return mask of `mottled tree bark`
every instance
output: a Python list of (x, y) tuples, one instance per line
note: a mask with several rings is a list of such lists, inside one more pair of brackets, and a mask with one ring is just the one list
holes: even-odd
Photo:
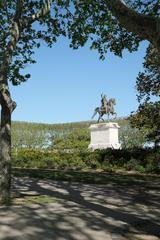
[(11, 115), (10, 111), (2, 105), (1, 114), (1, 121), (0, 140), (0, 203), (3, 204), (8, 204), (10, 200), (10, 195), (11, 175)]
[(0, 203), (3, 204), (8, 204), (10, 200), (10, 195), (11, 175), (11, 115), (16, 106), (16, 103), (12, 101), (10, 97), (10, 94), (7, 89), (4, 94), (2, 90), (1, 94), (0, 92), (1, 110), (1, 119), (0, 138)]
[[(8, 87), (6, 84), (0, 84), (0, 94), (1, 114), (0, 135), (0, 204), (9, 204), (10, 198), (11, 174), (11, 115), (16, 106), (16, 103), (12, 101)], [(2, 77), (6, 76), (5, 75), (5, 74), (1, 76)]]

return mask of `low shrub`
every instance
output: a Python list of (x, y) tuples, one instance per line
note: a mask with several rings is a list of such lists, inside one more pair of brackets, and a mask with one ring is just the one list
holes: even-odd
[(124, 169), (128, 171), (134, 170), (140, 172), (153, 172), (157, 173), (160, 172), (160, 152), (156, 152), (152, 150), (148, 149), (117, 150), (109, 149), (101, 151), (97, 150), (98, 151), (75, 151), (69, 152), (51, 151), (35, 149), (22, 149), (17, 152), (13, 152), (12, 156), (13, 160), (12, 163), (13, 167), (28, 168), (52, 169), (59, 170), (68, 170), (97, 169), (101, 169), (105, 171), (114, 171), (120, 169)]
[(131, 158), (125, 165), (126, 170), (129, 171), (135, 170), (137, 165), (137, 160), (133, 158)]
[(154, 153), (149, 153), (147, 157), (146, 155), (146, 172), (151, 172), (160, 173), (160, 152), (156, 152), (153, 154)]
[(139, 161), (140, 160), (134, 159), (136, 158), (131, 158), (127, 163), (126, 165), (125, 163), (125, 169), (128, 171), (136, 171), (141, 173), (145, 173), (145, 169), (144, 166), (141, 165)]
[(145, 173), (146, 172), (145, 168), (141, 165), (139, 165), (137, 164), (135, 168), (135, 172), (136, 171), (140, 173)]
[(85, 154), (80, 155), (84, 157), (82, 158), (88, 168), (94, 169), (101, 168), (101, 163), (102, 165), (101, 161), (102, 163), (101, 158), (102, 158), (100, 153), (98, 151), (92, 152), (88, 152), (90, 151), (83, 153)]

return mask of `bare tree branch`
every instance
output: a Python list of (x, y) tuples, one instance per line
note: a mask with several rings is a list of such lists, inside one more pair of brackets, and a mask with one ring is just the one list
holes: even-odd
[(12, 23), (11, 28), (11, 35), (9, 43), (8, 41), (7, 50), (5, 55), (5, 59), (4, 61), (7, 69), (7, 65), (8, 67), (12, 58), (13, 50), (14, 52), (15, 47), (20, 35), (20, 20), (22, 15), (23, 7), (23, 1), (25, 0), (17, 0), (16, 5), (16, 9)]
[(23, 2), (25, 1), (21, 0), (17, 0), (16, 7), (16, 12), (14, 17), (14, 21), (19, 21), (22, 15), (23, 7)]
[(4, 6), (6, 13), (8, 21), (8, 23), (10, 19), (8, 9), (7, 1), (5, 0), (4, 1)]
[(48, 14), (50, 11), (53, 0), (46, 0), (41, 10), (29, 17), (22, 20), (22, 28), (23, 28), (31, 24), (41, 18)]

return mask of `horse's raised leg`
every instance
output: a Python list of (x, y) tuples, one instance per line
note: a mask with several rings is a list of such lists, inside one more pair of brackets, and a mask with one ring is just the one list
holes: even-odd
[(98, 120), (98, 124), (100, 122), (101, 116), (99, 116)]
[(93, 119), (97, 113), (98, 112), (98, 108), (97, 107), (94, 111), (92, 118)]

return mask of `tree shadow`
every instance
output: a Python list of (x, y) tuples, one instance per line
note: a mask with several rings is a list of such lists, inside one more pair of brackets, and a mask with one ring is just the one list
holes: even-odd
[(14, 186), (13, 190), (20, 192), (22, 196), (28, 195), (28, 191), (38, 194), (51, 196), (57, 199), (57, 203), (49, 204), (27, 205), (22, 207), (12, 206), (8, 208), (0, 207), (0, 239), (4, 240), (17, 239), (27, 239), (25, 240), (35, 239), (76, 240), (74, 239), (91, 240), (112, 239), (112, 235), (119, 240), (124, 239), (132, 239), (139, 240), (149, 236), (151, 237), (147, 239), (160, 239), (160, 187), (153, 185), (147, 186), (142, 182), (136, 185), (128, 186), (121, 186), (110, 183), (105, 185), (87, 184), (74, 183), (55, 181), (24, 178), (16, 178), (14, 182)]

